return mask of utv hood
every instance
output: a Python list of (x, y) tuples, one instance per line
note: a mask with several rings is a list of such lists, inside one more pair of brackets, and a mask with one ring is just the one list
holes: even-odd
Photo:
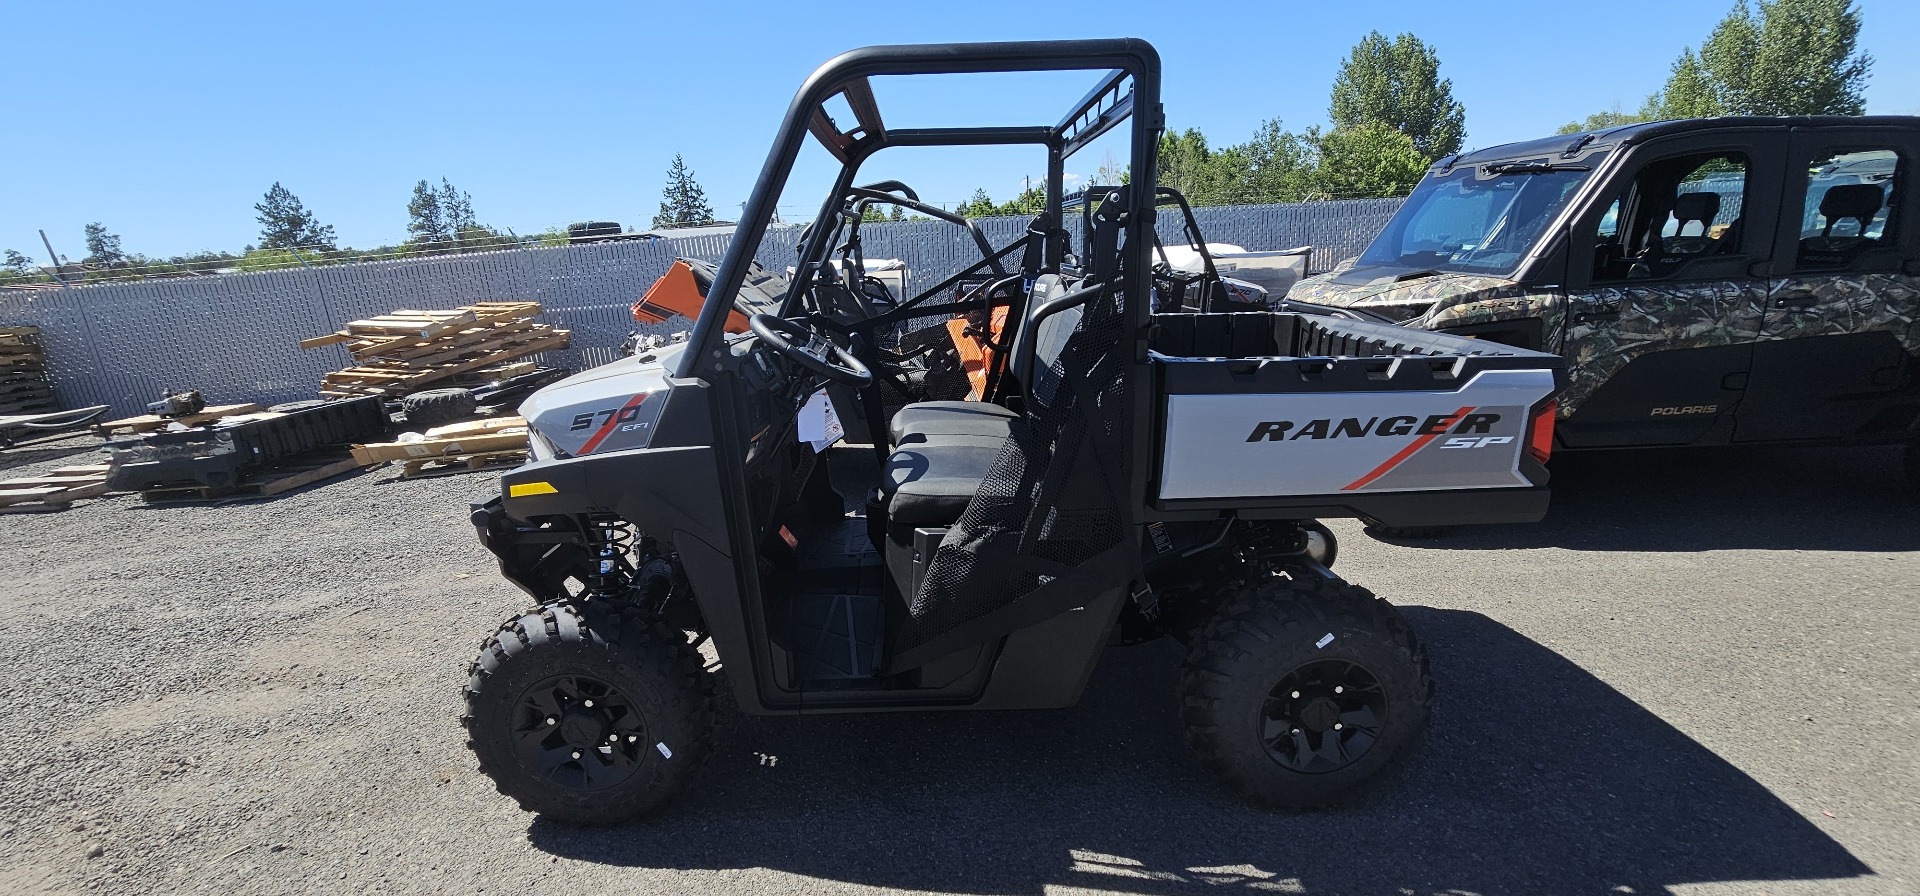
[(1511, 295), (1522, 291), (1521, 285), (1513, 280), (1477, 274), (1450, 272), (1424, 274), (1418, 271), (1386, 266), (1355, 267), (1349, 262), (1327, 273), (1301, 281), (1288, 294), (1287, 299), (1336, 307), (1361, 309), (1410, 326), (1417, 326), (1434, 312), (1462, 303)]

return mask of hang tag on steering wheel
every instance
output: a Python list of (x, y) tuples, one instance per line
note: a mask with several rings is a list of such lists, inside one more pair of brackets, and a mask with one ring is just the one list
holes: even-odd
[(798, 413), (797, 437), (800, 441), (809, 442), (817, 453), (844, 437), (844, 429), (824, 389), (814, 394)]

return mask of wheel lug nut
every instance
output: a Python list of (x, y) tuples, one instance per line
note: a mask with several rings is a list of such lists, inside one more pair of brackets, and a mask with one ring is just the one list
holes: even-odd
[(629, 735), (627, 739), (629, 743), (633, 743), (638, 741), (637, 735)]
[(1297, 699), (1301, 696), (1300, 692), (1296, 690), (1290, 693), (1290, 697), (1293, 699)]
[(594, 700), (588, 699), (584, 701), (584, 706), (588, 708), (592, 708), (594, 704)]
[(1342, 730), (1343, 725), (1337, 722), (1333, 724), (1333, 730)]
[(1333, 689), (1335, 694), (1341, 694), (1344, 690), (1343, 686), (1337, 686)]
[(574, 759), (579, 759), (582, 755), (581, 751), (575, 750), (571, 752), (571, 757)]
[(552, 726), (557, 724), (557, 719), (554, 717), (547, 717), (545, 721), (545, 725)]

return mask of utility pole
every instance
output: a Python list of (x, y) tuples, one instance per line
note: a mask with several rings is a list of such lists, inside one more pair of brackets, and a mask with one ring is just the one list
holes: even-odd
[(55, 278), (64, 288), (67, 284), (61, 272), (61, 264), (59, 255), (55, 252), (43, 229), (39, 229), (39, 234), (49, 254), (50, 260), (53, 266), (52, 270)]

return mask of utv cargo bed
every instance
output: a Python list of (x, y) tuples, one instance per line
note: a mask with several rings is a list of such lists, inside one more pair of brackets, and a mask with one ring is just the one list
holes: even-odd
[[(1161, 420), (1151, 504), (1166, 519), (1221, 515), (1273, 518), (1355, 516), (1397, 526), (1537, 521), (1549, 503), (1544, 462), (1552, 434), (1552, 397), (1564, 383), (1564, 361), (1552, 355), (1457, 336), (1293, 311), (1159, 315), (1149, 352)], [(1473, 501), (1458, 500), (1461, 490), (1484, 492)]]

